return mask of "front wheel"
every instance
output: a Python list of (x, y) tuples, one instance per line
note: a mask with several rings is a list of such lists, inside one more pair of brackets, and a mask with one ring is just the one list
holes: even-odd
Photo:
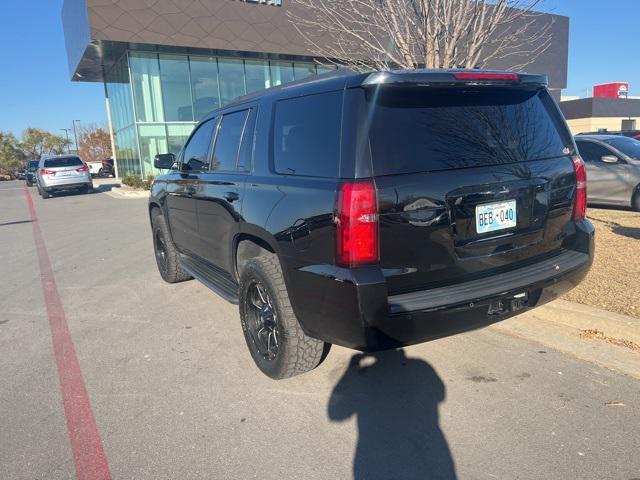
[(239, 304), (240, 315), (244, 336), (253, 359), (259, 369), (268, 376), (275, 379), (281, 379), (301, 374), (310, 371), (320, 364), (329, 345), (322, 341), (307, 336), (302, 329), (292, 309), (279, 262), (275, 254), (268, 254), (251, 259), (246, 265), (241, 274)]

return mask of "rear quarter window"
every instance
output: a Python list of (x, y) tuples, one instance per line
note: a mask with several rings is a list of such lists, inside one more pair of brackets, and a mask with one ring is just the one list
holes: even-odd
[(76, 157), (58, 157), (60, 158), (46, 159), (44, 162), (44, 167), (52, 168), (63, 167), (82, 166), (83, 164), (80, 158)]
[(562, 156), (572, 144), (564, 123), (547, 91), (506, 88), (424, 88), (396, 88), (390, 87), (367, 91), (371, 123), (369, 134), (375, 175), (381, 175), (454, 169), (521, 162)]
[(340, 142), (342, 99), (343, 95), (342, 91), (338, 91), (282, 100), (276, 103), (274, 117), (273, 142), (273, 157), (275, 172), (283, 174), (322, 177), (339, 177)]

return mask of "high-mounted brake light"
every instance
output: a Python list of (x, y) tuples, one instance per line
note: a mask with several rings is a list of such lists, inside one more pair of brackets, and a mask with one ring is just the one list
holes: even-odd
[(81, 168), (76, 169), (76, 171), (80, 172), (84, 172), (89, 171), (89, 169), (88, 165), (84, 164)]
[(454, 77), (458, 80), (519, 80), (519, 75), (515, 73), (487, 73), (477, 72), (479, 73), (471, 72), (463, 72), (459, 73), (453, 73)]
[(336, 251), (337, 263), (343, 266), (350, 267), (359, 266), (367, 264), (377, 263), (379, 259), (378, 246), (379, 242), (378, 235), (378, 211), (375, 187), (371, 181), (344, 183), (338, 194), (337, 217), (337, 238)]
[(587, 200), (587, 186), (586, 167), (584, 162), (580, 156), (577, 155), (572, 158), (576, 179), (576, 190), (573, 209), (573, 221), (583, 220), (586, 216)]
[(55, 171), (52, 170), (42, 169), (40, 170), (40, 174), (45, 175), (55, 175)]

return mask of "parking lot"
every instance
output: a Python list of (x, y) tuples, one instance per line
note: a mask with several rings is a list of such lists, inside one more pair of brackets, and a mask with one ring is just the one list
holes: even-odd
[(195, 281), (172, 285), (163, 283), (155, 268), (145, 199), (116, 198), (103, 191), (88, 195), (67, 195), (44, 200), (21, 182), (0, 183), (0, 280), (0, 377), (0, 479), (118, 478), (123, 479), (300, 479), (553, 478), (640, 479), (640, 381), (494, 328), (490, 328), (395, 351), (365, 356), (336, 346), (316, 371), (278, 383), (262, 375), (254, 366), (244, 342), (236, 306), (227, 303)]

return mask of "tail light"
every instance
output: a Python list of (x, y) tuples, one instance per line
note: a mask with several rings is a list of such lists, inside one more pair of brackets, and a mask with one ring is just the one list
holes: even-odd
[(76, 171), (80, 172), (84, 172), (89, 171), (89, 169), (88, 165), (84, 164), (81, 168), (76, 169)]
[(40, 174), (45, 175), (55, 175), (55, 171), (52, 170), (42, 169), (40, 170)]
[(576, 179), (576, 189), (573, 212), (573, 220), (581, 220), (585, 218), (587, 205), (587, 186), (586, 167), (584, 162), (580, 156), (578, 154), (572, 158)]
[(515, 73), (506, 73), (466, 72), (460, 73), (454, 73), (453, 75), (455, 79), (460, 80), (519, 80), (519, 75)]
[(337, 218), (337, 240), (336, 249), (337, 263), (343, 266), (351, 267), (375, 263), (379, 261), (378, 213), (375, 187), (371, 181), (347, 183), (342, 185), (338, 195)]

